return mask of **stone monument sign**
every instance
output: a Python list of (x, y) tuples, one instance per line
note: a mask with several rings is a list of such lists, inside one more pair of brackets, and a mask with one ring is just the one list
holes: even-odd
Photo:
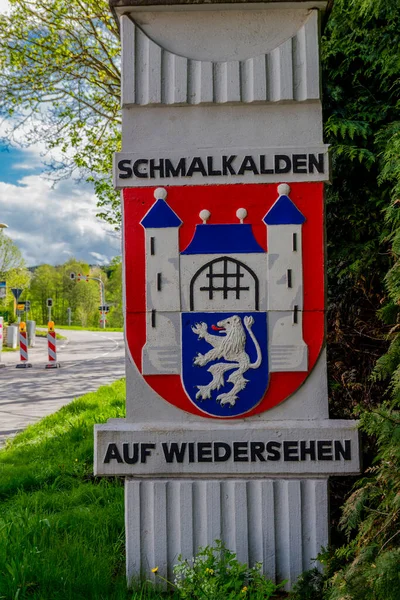
[(329, 178), (328, 149), (322, 138), (319, 57), (319, 20), (325, 1), (210, 2), (171, 0), (110, 0), (122, 37), (122, 151), (114, 157), (114, 182), (122, 190), (123, 218), (127, 397), (125, 419), (114, 419), (95, 429), (95, 474), (125, 476), (127, 579), (148, 575), (155, 566), (163, 577), (170, 578), (179, 553), (190, 559), (199, 548), (221, 539), (244, 563), (262, 562), (265, 574), (277, 581), (287, 579), (290, 587), (302, 571), (311, 567), (321, 547), (328, 545), (328, 477), (359, 472), (358, 436), (355, 422), (329, 419), (325, 348), (325, 287), (324, 184)]

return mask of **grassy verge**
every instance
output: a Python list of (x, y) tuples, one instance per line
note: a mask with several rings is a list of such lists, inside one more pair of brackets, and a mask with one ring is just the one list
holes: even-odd
[[(116, 328), (106, 327), (106, 329), (104, 329), (97, 327), (85, 327), (74, 325), (69, 326), (63, 325), (59, 325), (55, 324), (56, 329), (75, 330), (89, 331), (108, 332), (122, 332), (125, 330), (121, 327), (122, 328)], [(47, 324), (43, 325), (39, 325), (36, 327), (46, 328), (47, 330)]]
[(109, 600), (161, 598), (156, 592), (127, 593), (125, 581), (123, 484), (121, 479), (108, 480), (93, 478), (93, 425), (114, 417), (124, 417), (125, 383), (120, 381), (79, 398), (56, 413), (29, 427), (0, 451), (0, 598), (18, 600)]
[[(47, 330), (38, 330), (37, 328), (35, 335), (36, 337), (47, 338)], [(68, 338), (58, 333), (56, 333), (56, 339), (59, 340), (65, 340)]]
[[(212, 552), (206, 549), (206, 560), (198, 574), (199, 566), (191, 567), (196, 579), (187, 576), (186, 593), (164, 593), (147, 584), (134, 592), (126, 590), (125, 569), (123, 478), (103, 479), (93, 477), (93, 425), (114, 418), (124, 417), (125, 408), (125, 382), (122, 380), (79, 398), (16, 436), (0, 453), (0, 599), (11, 600), (150, 600), (195, 599), (248, 598), (254, 600), (275, 598), (277, 594), (267, 593), (247, 594), (247, 587), (240, 590), (244, 583), (237, 584), (237, 577), (244, 574), (241, 565), (235, 566), (236, 579), (223, 567), (217, 594), (201, 592), (210, 586), (210, 574), (215, 572), (208, 567)], [(239, 591), (234, 594), (225, 592), (229, 584)], [(257, 584), (266, 589), (271, 584), (261, 579)]]
[(19, 347), (15, 348), (11, 348), (6, 346), (3, 346), (2, 351), (3, 352), (12, 352), (19, 351)]

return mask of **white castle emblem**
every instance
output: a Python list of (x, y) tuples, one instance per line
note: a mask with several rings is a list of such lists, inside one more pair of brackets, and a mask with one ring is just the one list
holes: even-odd
[[(211, 214), (207, 209), (200, 212), (201, 224), (197, 225), (192, 240), (183, 251), (179, 251), (179, 231), (182, 221), (166, 202), (167, 191), (161, 187), (155, 190), (156, 201), (141, 221), (145, 231), (146, 257), (146, 343), (143, 349), (142, 371), (144, 375), (182, 374), (182, 341), (186, 315), (199, 318), (189, 323), (191, 336), (203, 339), (212, 347), (208, 354), (192, 354), (190, 361), (200, 368), (218, 358), (226, 361), (209, 366), (208, 370), (212, 377), (208, 384), (196, 386), (196, 397), (202, 399), (210, 398), (211, 391), (223, 387), (228, 382), (234, 385), (228, 392), (218, 397), (219, 402), (234, 403), (246, 383), (243, 374), (250, 369), (258, 369), (268, 358), (268, 372), (308, 371), (307, 346), (304, 341), (302, 320), (303, 302), (302, 229), (305, 218), (288, 196), (290, 187), (282, 183), (278, 188), (279, 197), (264, 217), (268, 251), (264, 250), (255, 239), (251, 225), (244, 222), (248, 214), (243, 207), (236, 212), (239, 224), (207, 224)], [(229, 335), (220, 319), (213, 329), (224, 328), (225, 336), (210, 334), (202, 316), (227, 313), (239, 322), (244, 338), (235, 356), (218, 353)], [(254, 315), (263, 313), (269, 327), (264, 349), (259, 343), (257, 332), (253, 333)], [(252, 340), (256, 359), (252, 364), (244, 348), (245, 340)], [(224, 373), (238, 366), (233, 372), (224, 383)]]

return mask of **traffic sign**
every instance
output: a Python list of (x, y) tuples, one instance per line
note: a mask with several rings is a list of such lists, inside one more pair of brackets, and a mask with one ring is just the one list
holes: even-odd
[(2, 299), (6, 297), (7, 288), (6, 283), (5, 281), (0, 281), (0, 299)]
[(17, 310), (22, 311), (29, 311), (31, 306), (31, 302), (29, 301), (22, 301), (17, 304)]
[(11, 292), (12, 292), (16, 301), (18, 301), (19, 298), (23, 291), (23, 289), (21, 288), (11, 288)]

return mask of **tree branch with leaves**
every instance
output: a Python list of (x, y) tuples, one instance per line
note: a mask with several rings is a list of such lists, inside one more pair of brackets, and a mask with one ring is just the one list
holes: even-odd
[(118, 227), (120, 220), (119, 197), (113, 189), (111, 181), (112, 154), (120, 148), (120, 44), (117, 26), (109, 10), (108, 3), (102, 0), (10, 0), (10, 13), (0, 16), (0, 112), (4, 119), (9, 139), (27, 146), (41, 142), (50, 154), (56, 149), (58, 157), (48, 160), (49, 176), (55, 180), (75, 175), (93, 181), (98, 200), (99, 216)]

